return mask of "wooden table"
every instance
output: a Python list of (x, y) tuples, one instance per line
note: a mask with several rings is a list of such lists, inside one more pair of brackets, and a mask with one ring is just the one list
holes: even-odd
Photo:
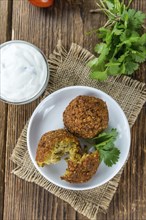
[[(92, 51), (97, 40), (95, 35), (87, 36), (87, 32), (94, 28), (100, 27), (105, 21), (104, 15), (98, 14), (93, 14), (89, 13), (89, 9), (96, 8), (94, 0), (85, 0), (85, 3), (79, 6), (77, 5), (73, 7), (65, 3), (65, 0), (56, 0), (55, 6), (50, 9), (41, 9), (31, 6), (27, 0), (0, 0), (0, 44), (13, 38), (28, 41), (38, 46), (48, 56), (53, 50), (59, 38), (61, 39), (64, 46), (69, 49), (71, 43), (75, 42), (84, 47)], [(79, 214), (69, 205), (36, 185), (24, 181), (11, 174), (11, 170), (14, 168), (14, 164), (9, 159), (13, 149), (21, 132), (23, 127), (35, 108), (39, 104), (39, 99), (30, 104), (19, 106), (8, 105), (0, 102), (0, 219), (7, 220), (83, 220), (87, 219)], [(112, 201), (107, 214), (100, 214), (98, 219), (103, 220), (127, 220), (146, 220), (146, 106), (144, 106), (132, 130), (132, 141), (130, 158), (122, 176), (118, 189)], [(139, 71), (135, 74), (134, 78), (144, 82), (146, 79), (146, 65), (142, 65)], [(133, 5), (134, 8), (142, 10), (146, 13), (146, 0), (134, 0)]]

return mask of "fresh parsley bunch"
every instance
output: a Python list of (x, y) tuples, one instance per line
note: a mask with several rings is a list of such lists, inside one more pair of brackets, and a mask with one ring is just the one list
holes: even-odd
[(115, 76), (121, 74), (131, 75), (134, 71), (138, 69), (140, 64), (146, 60), (146, 33), (142, 35), (142, 30), (144, 22), (146, 15), (140, 11), (137, 11), (133, 9), (129, 9), (130, 4), (133, 0), (130, 0), (128, 6), (124, 5), (124, 1), (120, 2), (119, 0), (99, 0), (97, 4), (102, 11), (107, 15), (108, 19), (105, 25), (98, 30), (98, 37), (103, 41), (95, 46), (95, 52), (99, 55), (98, 58), (95, 58), (88, 63), (88, 65), (91, 69), (90, 78), (95, 79), (102, 81), (107, 79), (109, 75)]
[(120, 153), (120, 150), (116, 147), (114, 143), (117, 138), (118, 134), (117, 130), (115, 129), (111, 129), (111, 131), (105, 132), (104, 132), (100, 134), (96, 137), (92, 139), (94, 147), (99, 153), (100, 157), (100, 161), (104, 161), (105, 164), (110, 167), (118, 162)]

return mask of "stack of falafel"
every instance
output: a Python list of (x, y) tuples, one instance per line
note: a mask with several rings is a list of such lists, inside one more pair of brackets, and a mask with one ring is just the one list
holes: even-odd
[(66, 159), (68, 166), (65, 173), (60, 179), (67, 181), (71, 183), (81, 183), (86, 182), (91, 179), (96, 172), (100, 163), (100, 159), (98, 151), (87, 153), (81, 148), (80, 143), (77, 137), (81, 138), (90, 139), (96, 136), (108, 127), (108, 121), (109, 119), (108, 115), (108, 111), (106, 103), (102, 100), (98, 98), (90, 96), (79, 96), (71, 101), (63, 113), (63, 118), (65, 129), (60, 129), (48, 132), (43, 135), (40, 140), (38, 146), (36, 156), (36, 161), (38, 165), (42, 167), (45, 165), (54, 164), (61, 160), (62, 156), (66, 155)]

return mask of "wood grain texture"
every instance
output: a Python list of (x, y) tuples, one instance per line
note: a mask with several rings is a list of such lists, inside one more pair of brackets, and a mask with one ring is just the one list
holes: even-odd
[[(31, 115), (33, 111), (40, 101), (40, 98), (32, 103), (24, 106), (18, 106), (8, 105), (8, 112), (5, 104), (0, 103), (0, 122), (2, 130), (0, 134), (0, 171), (2, 175), (2, 181), (0, 181), (0, 210), (3, 211), (3, 220), (85, 220), (87, 219), (75, 211), (71, 206), (52, 195), (48, 192), (34, 184), (28, 183), (18, 178), (10, 173), (15, 166), (9, 159), (13, 149), (24, 125)], [(84, 0), (84, 4), (71, 6), (64, 1), (56, 0), (54, 7), (47, 9), (41, 9), (34, 7), (24, 0), (13, 0), (13, 7), (7, 4), (6, 0), (0, 2), (3, 8), (10, 15), (12, 11), (12, 28), (14, 31), (14, 39), (19, 39), (29, 41), (37, 46), (48, 56), (52, 52), (56, 45), (58, 40), (61, 39), (64, 46), (69, 49), (71, 43), (74, 42), (92, 51), (97, 41), (96, 35), (87, 36), (87, 33), (93, 29), (101, 26), (106, 20), (103, 14), (91, 14), (88, 10), (95, 8), (95, 0)], [(143, 108), (132, 130), (132, 141), (130, 158), (122, 176), (117, 192), (114, 197), (107, 214), (99, 214), (98, 220), (146, 220), (146, 163), (146, 107)], [(1, 36), (1, 42), (5, 41), (12, 34), (11, 25), (11, 21), (8, 21), (8, 14), (3, 23), (5, 32)], [(135, 75), (134, 78), (144, 82), (146, 81), (145, 71), (146, 71), (145, 63)], [(135, 0), (132, 7), (146, 11), (146, 0)], [(4, 193), (4, 209), (3, 204), (3, 191)], [(5, 168), (5, 182), (4, 179), (4, 166)], [(4, 190), (4, 182), (5, 184), (5, 193)], [(0, 218), (2, 220), (2, 212)], [(6, 147), (6, 155), (5, 152), (5, 145)]]
[(5, 149), (6, 141), (6, 133), (7, 117), (7, 107), (6, 105), (1, 103), (0, 106), (0, 124), (1, 128), (0, 135), (0, 218), (1, 220), (3, 215), (4, 201), (4, 183), (5, 167), (5, 159), (6, 147)]
[[(1, 103), (0, 104), (0, 219), (4, 218), (3, 217), (4, 201), (4, 193), (5, 189), (4, 185), (5, 171), (5, 162), (6, 148), (6, 144), (7, 120), (7, 116), (8, 108), (7, 104)], [(7, 0), (1, 0), (0, 3), (0, 44), (11, 39), (11, 20), (12, 12), (11, 14), (12, 3)], [(1, 84), (1, 79), (0, 82)]]

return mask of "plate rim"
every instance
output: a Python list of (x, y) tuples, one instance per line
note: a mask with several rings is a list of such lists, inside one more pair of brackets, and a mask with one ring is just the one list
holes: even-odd
[[(47, 180), (55, 185), (64, 189), (66, 189), (76, 191), (81, 191), (88, 190), (96, 188), (105, 184), (111, 180), (118, 174), (125, 164), (129, 156), (130, 149), (131, 143), (131, 133), (130, 128), (127, 117), (126, 116), (123, 110), (120, 105), (116, 102), (116, 100), (106, 93), (101, 90), (98, 89), (93, 87), (76, 85), (74, 86), (70, 86), (62, 88), (50, 94), (41, 101), (37, 106), (33, 112), (30, 118), (27, 130), (27, 147), (29, 154), (30, 157), (33, 164), (39, 173)], [(38, 111), (50, 97), (59, 93), (66, 90), (71, 89), (76, 89), (74, 88), (83, 89), (94, 90), (94, 92), (98, 92), (103, 95), (106, 96), (111, 99), (118, 107), (121, 111), (124, 117), (124, 119), (127, 125), (126, 126), (128, 130), (128, 134), (129, 144), (128, 142), (127, 147), (128, 149), (127, 154), (125, 157), (124, 163), (121, 165), (119, 167), (118, 172), (116, 169), (110, 177), (105, 179), (105, 181), (102, 181), (100, 184), (91, 186), (78, 187), (71, 188), (73, 187), (69, 186), (63, 186), (47, 178), (49, 177), (46, 175), (41, 171), (36, 163), (36, 162), (32, 155), (30, 147), (29, 138), (30, 130), (32, 122), (34, 117)]]

